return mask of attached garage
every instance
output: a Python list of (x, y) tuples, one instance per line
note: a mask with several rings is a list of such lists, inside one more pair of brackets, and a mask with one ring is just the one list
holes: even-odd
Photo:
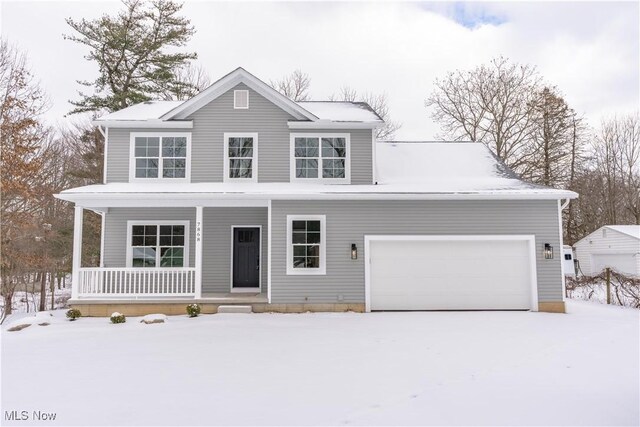
[(365, 236), (365, 259), (366, 311), (387, 310), (517, 310), (528, 309), (537, 310), (537, 299), (534, 237), (509, 235), (491, 236), (472, 235), (468, 236)]

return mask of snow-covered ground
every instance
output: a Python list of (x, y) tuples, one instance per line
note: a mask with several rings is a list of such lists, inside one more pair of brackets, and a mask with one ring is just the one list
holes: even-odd
[[(2, 417), (9, 411), (40, 411), (57, 414), (55, 421), (42, 422), (38, 425), (426, 425), (638, 425), (640, 421), (640, 310), (568, 300), (569, 314), (518, 312), (425, 312), (403, 313), (242, 314), (210, 315), (191, 319), (184, 316), (170, 316), (167, 323), (146, 325), (131, 317), (125, 324), (113, 325), (105, 318), (83, 318), (71, 323), (63, 319), (64, 312), (55, 313), (59, 321), (47, 326), (33, 325), (19, 332), (2, 332)], [(5, 425), (28, 425), (32, 422), (2, 420)]]
[[(13, 313), (31, 313), (36, 312), (39, 306), (40, 298), (40, 292), (30, 292), (18, 291), (13, 295), (12, 308)], [(54, 295), (54, 307), (58, 309), (63, 308), (67, 306), (67, 301), (71, 295), (71, 287), (66, 287), (61, 289), (55, 288)], [(51, 302), (51, 294), (49, 290), (49, 286), (47, 283), (47, 290), (45, 306), (50, 308)], [(4, 300), (0, 297), (0, 313), (4, 308)]]

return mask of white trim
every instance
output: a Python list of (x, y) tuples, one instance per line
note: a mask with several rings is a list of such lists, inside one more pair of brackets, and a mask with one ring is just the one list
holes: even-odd
[(82, 256), (82, 245), (83, 223), (83, 206), (74, 206), (74, 227), (73, 232), (72, 265), (72, 298), (75, 299), (79, 297), (80, 283), (80, 272)]
[(317, 117), (289, 98), (283, 95), (242, 68), (237, 69), (226, 75), (192, 98), (186, 101), (162, 116), (160, 120), (179, 119), (185, 119), (194, 112), (211, 102), (238, 85), (243, 83), (251, 89), (297, 119), (305, 119), (314, 121), (318, 119)]
[(272, 202), (273, 201), (269, 200), (267, 210), (268, 215), (267, 228), (268, 245), (267, 248), (268, 267), (267, 276), (267, 302), (271, 304), (271, 297), (272, 275), (272, 238)]
[(202, 277), (203, 255), (203, 233), (204, 229), (203, 218), (203, 206), (197, 206), (196, 209), (195, 236), (195, 298), (201, 298), (202, 294)]
[[(241, 183), (258, 182), (258, 132), (225, 132), (223, 135), (223, 151), (223, 182), (237, 182)], [(249, 137), (253, 138), (253, 156), (251, 157), (252, 163), (252, 178), (229, 178), (229, 138), (234, 137)]]
[[(231, 244), (230, 267), (230, 293), (261, 293), (262, 277), (261, 278), (263, 265), (262, 256), (262, 225), (231, 225)], [(237, 228), (259, 228), (259, 265), (258, 276), (259, 282), (258, 287), (250, 287), (234, 288), (233, 283), (233, 278), (234, 270), (233, 265), (234, 249), (234, 230)]]
[(176, 207), (189, 207), (202, 206), (206, 207), (237, 206), (267, 207), (269, 200), (409, 200), (557, 200), (565, 197), (552, 194), (517, 194), (427, 193), (383, 193), (349, 192), (295, 193), (294, 191), (279, 193), (268, 192), (262, 193), (243, 192), (239, 191), (217, 192), (117, 192), (107, 192), (77, 193), (65, 192), (53, 195), (59, 199), (81, 204), (89, 209), (101, 209), (113, 207), (166, 207), (168, 203)]
[[(191, 147), (192, 145), (190, 132), (130, 132), (129, 175), (129, 182), (178, 182), (187, 183), (191, 182)], [(162, 141), (162, 137), (185, 137), (187, 141), (187, 151), (185, 161), (185, 178), (162, 178), (163, 170)], [(135, 175), (136, 168), (135, 141), (135, 137), (158, 137), (160, 140), (159, 144), (158, 169), (158, 178), (137, 178)]]
[(106, 216), (106, 212), (100, 212), (101, 218), (101, 229), (100, 250), (100, 263), (99, 265), (102, 269), (104, 266), (104, 260), (105, 242), (105, 238)]
[(557, 200), (558, 208), (558, 213), (559, 235), (559, 241), (560, 263), (560, 271), (562, 288), (561, 293), (562, 297), (562, 301), (565, 301), (566, 285), (565, 275), (564, 268), (564, 251), (563, 236), (562, 215), (562, 211), (566, 205), (568, 205), (568, 200), (565, 206), (563, 205), (561, 200)]
[(193, 129), (193, 122), (185, 120), (175, 121), (165, 121), (153, 119), (147, 120), (92, 120), (92, 125), (116, 128), (147, 128), (170, 129)]
[[(249, 90), (245, 89), (237, 89), (239, 90), (234, 90), (234, 109), (249, 109)], [(239, 106), (238, 103), (238, 97), (240, 93), (244, 93), (246, 96), (246, 106)]]
[(484, 240), (489, 241), (526, 241), (528, 244), (530, 262), (531, 306), (530, 311), (538, 311), (538, 300), (537, 277), (536, 265), (537, 261), (536, 252), (536, 244), (534, 235), (365, 235), (365, 253), (364, 257), (365, 269), (365, 312), (371, 312), (371, 260), (370, 241), (480, 241)]
[[(183, 268), (189, 268), (189, 254), (190, 236), (189, 231), (190, 220), (128, 220), (127, 223), (126, 258), (126, 268), (134, 268), (132, 265), (132, 259), (133, 249), (131, 245), (132, 231), (132, 226), (137, 225), (143, 225), (158, 226), (158, 231), (160, 226), (173, 225), (183, 225), (185, 228), (183, 260)], [(156, 267), (144, 267), (152, 270), (166, 268), (174, 269), (180, 267), (159, 267), (160, 254), (158, 250), (156, 254)], [(160, 247), (159, 242), (157, 242), (156, 247)]]
[[(108, 141), (109, 129), (107, 126), (104, 133), (103, 134), (104, 139), (103, 160), (103, 183), (105, 184), (107, 183), (108, 161)], [(100, 125), (97, 129), (101, 129)]]
[(375, 130), (372, 129), (371, 134), (372, 132), (372, 184), (376, 184), (377, 180), (377, 176), (376, 149), (376, 136)]
[[(350, 133), (335, 133), (313, 132), (307, 133), (290, 133), (290, 183), (333, 184), (351, 184), (351, 162)], [(345, 138), (345, 178), (322, 178), (322, 145), (321, 138)], [(296, 178), (295, 138), (318, 138), (319, 142), (318, 153), (318, 178)]]
[(289, 121), (288, 124), (289, 129), (298, 129), (302, 130), (307, 129), (374, 129), (384, 126), (384, 122), (350, 122), (344, 121), (336, 122), (328, 120), (319, 120), (315, 121)]
[[(287, 215), (286, 220), (287, 231), (286, 250), (286, 275), (326, 275), (326, 215)], [(320, 265), (318, 269), (306, 268), (293, 268), (292, 224), (293, 220), (305, 220), (307, 221), (320, 220)]]

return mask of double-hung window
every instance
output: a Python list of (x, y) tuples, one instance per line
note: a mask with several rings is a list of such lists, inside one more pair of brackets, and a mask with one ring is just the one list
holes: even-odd
[(147, 221), (128, 221), (129, 242), (127, 256), (127, 263), (128, 267), (145, 268), (161, 267), (165, 268), (176, 267), (184, 267), (188, 265), (188, 241), (189, 225), (188, 221), (151, 222)]
[(257, 182), (257, 167), (258, 137), (258, 133), (224, 133), (224, 181), (251, 182)]
[(326, 234), (325, 229), (326, 217), (323, 215), (307, 215), (303, 216), (295, 215), (287, 215), (287, 274), (292, 275), (322, 275), (326, 274)]
[(178, 133), (131, 133), (131, 157), (132, 161), (130, 177), (134, 180), (155, 179), (178, 180), (187, 180), (189, 176), (189, 166), (190, 134)]
[(349, 153), (350, 138), (349, 134), (291, 134), (291, 181), (305, 182), (317, 182), (350, 183)]

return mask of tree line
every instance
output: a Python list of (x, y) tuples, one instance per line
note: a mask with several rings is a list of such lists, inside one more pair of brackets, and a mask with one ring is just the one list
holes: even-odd
[(559, 88), (546, 82), (533, 65), (515, 63), (502, 56), (471, 69), (453, 71), (435, 81), (435, 87), (424, 103), (433, 118), (441, 127), (440, 139), (457, 141), (464, 140), (483, 143), (493, 150), (501, 160), (527, 181), (537, 184), (571, 190), (579, 193), (580, 198), (571, 202), (563, 213), (565, 243), (571, 244), (605, 224), (640, 224), (640, 120), (638, 112), (604, 117), (597, 126), (592, 126), (568, 104)]
[[(67, 18), (70, 32), (63, 37), (88, 49), (85, 59), (98, 65), (98, 76), (92, 81), (81, 80), (77, 99), (71, 100), (73, 124), (64, 126), (47, 125), (44, 117), (49, 105), (46, 93), (30, 70), (26, 56), (4, 38), (0, 42), (0, 120), (1, 252), (0, 293), (4, 302), (2, 316), (11, 313), (11, 303), (18, 292), (40, 294), (36, 309), (44, 311), (48, 292), (50, 307), (54, 304), (54, 287), (62, 287), (72, 266), (73, 206), (52, 196), (64, 189), (103, 182), (104, 138), (100, 130), (91, 125), (91, 118), (149, 100), (182, 100), (189, 99), (211, 83), (206, 70), (197, 63), (197, 53), (184, 50), (196, 30), (181, 13), (182, 4), (172, 0), (125, 0), (119, 12), (92, 20)], [(637, 113), (606, 118), (595, 128), (569, 106), (558, 88), (545, 82), (534, 66), (514, 63), (501, 57), (470, 70), (453, 71), (435, 81), (434, 89), (424, 102), (431, 116), (442, 128), (441, 138), (447, 140), (468, 140), (486, 144), (509, 166), (529, 182), (574, 190), (582, 195), (564, 211), (565, 242), (571, 243), (604, 224), (640, 223), (640, 127)], [(392, 119), (386, 93), (360, 92), (345, 84), (329, 100), (366, 102), (387, 124), (375, 134), (379, 140), (391, 140), (402, 125)], [(275, 89), (297, 102), (311, 99), (311, 76), (299, 69), (269, 82)], [(85, 210), (82, 260), (85, 266), (99, 265), (101, 216)]]

